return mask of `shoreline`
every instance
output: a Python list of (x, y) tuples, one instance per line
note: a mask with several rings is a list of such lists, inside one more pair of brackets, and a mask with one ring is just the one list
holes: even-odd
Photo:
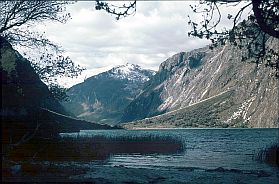
[[(106, 183), (159, 183), (157, 184), (166, 183), (196, 183), (194, 184), (211, 183), (227, 183), (231, 184), (238, 183), (267, 183), (274, 184), (278, 182), (278, 172), (274, 173), (263, 170), (245, 170), (231, 169), (220, 167), (212, 169), (195, 168), (191, 167), (179, 168), (134, 168), (122, 166), (123, 165), (115, 166), (95, 165), (85, 168), (81, 167), (73, 168), (69, 165), (55, 168), (55, 173), (51, 172), (43, 173), (38, 172), (38, 175), (32, 176), (32, 173), (26, 175), (22, 173), (12, 177), (6, 177), (2, 178), (2, 182), (81, 182)], [(70, 172), (64, 172), (71, 167)]]
[(196, 129), (196, 130), (203, 129), (212, 129), (210, 130), (215, 129), (213, 130), (222, 129), (222, 130), (229, 129), (250, 129), (248, 130), (254, 129), (252, 130), (261, 129), (279, 129), (279, 127), (275, 128), (277, 127), (270, 128), (266, 127), (261, 127), (257, 128), (259, 127), (253, 128), (255, 127), (247, 128), (231, 128), (233, 127), (227, 128), (212, 127), (204, 128), (195, 128), (197, 127), (189, 128), (162, 128), (164, 127), (160, 128), (155, 128), (157, 127), (151, 128), (144, 128), (138, 127), (140, 128), (124, 128), (124, 130), (181, 130)]

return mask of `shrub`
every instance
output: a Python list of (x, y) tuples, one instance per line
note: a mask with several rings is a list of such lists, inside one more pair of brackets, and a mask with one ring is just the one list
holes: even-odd
[[(184, 149), (182, 141), (176, 138), (169, 136), (156, 136), (149, 135), (145, 136), (120, 136), (110, 137), (102, 136), (84, 137), (80, 136), (74, 137), (64, 137), (57, 140), (53, 140), (43, 144), (37, 141), (22, 145), (11, 154), (12, 158), (18, 160), (27, 160), (31, 159), (40, 160), (85, 160), (103, 160), (107, 159), (110, 155), (117, 154), (128, 154), (132, 153), (145, 154), (170, 154), (182, 152)], [(41, 150), (38, 148), (42, 148)]]
[(279, 167), (279, 143), (278, 143), (271, 145), (271, 146), (259, 151), (257, 155), (256, 156), (256, 160), (262, 161), (267, 163), (271, 165)]

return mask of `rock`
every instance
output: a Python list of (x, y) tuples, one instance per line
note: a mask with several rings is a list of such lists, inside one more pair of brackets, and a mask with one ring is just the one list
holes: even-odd
[[(278, 111), (279, 89), (278, 79), (274, 76), (276, 71), (262, 65), (258, 66), (252, 62), (255, 58), (245, 61), (241, 61), (242, 56), (246, 50), (240, 50), (227, 43), (226, 45), (220, 46), (213, 51), (206, 47), (188, 52), (183, 52), (176, 54), (169, 58), (161, 64), (159, 70), (153, 78), (146, 83), (141, 94), (131, 102), (125, 110), (121, 120), (123, 122), (133, 122), (130, 127), (215, 127), (279, 127), (278, 121), (279, 117)], [(266, 44), (271, 48), (275, 50), (279, 50), (279, 43), (278, 39), (269, 39)], [(151, 118), (157, 115), (162, 115), (166, 113), (165, 117)]]
[(69, 100), (67, 102), (63, 102), (64, 107), (70, 112), (79, 118), (104, 124), (116, 125), (119, 122), (124, 110), (127, 106), (141, 91), (143, 84), (151, 78), (155, 73), (154, 71), (142, 69), (140, 66), (132, 64), (120, 65), (122, 66), (115, 67), (107, 71), (91, 77), (87, 79), (83, 82), (79, 84), (75, 85), (68, 90), (67, 95), (69, 96)]

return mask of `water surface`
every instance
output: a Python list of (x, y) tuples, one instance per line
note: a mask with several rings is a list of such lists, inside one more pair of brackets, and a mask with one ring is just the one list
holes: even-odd
[(183, 151), (172, 152), (169, 154), (162, 154), (158, 153), (144, 154), (138, 150), (134, 152), (129, 151), (129, 153), (112, 153), (110, 157), (104, 162), (100, 163), (109, 166), (121, 166), (137, 168), (166, 168), (171, 167), (188, 168), (195, 167), (193, 168), (212, 169), (222, 167), (226, 169), (253, 170), (264, 170), (272, 173), (277, 172), (277, 168), (255, 160), (255, 155), (261, 150), (278, 141), (279, 135), (279, 129), (155, 129), (151, 130), (92, 130), (82, 131), (78, 133), (73, 133), (61, 134), (62, 136), (73, 137), (80, 136), (85, 137), (104, 136), (113, 139), (119, 137), (134, 138), (132, 139), (143, 137), (172, 137), (183, 143)]

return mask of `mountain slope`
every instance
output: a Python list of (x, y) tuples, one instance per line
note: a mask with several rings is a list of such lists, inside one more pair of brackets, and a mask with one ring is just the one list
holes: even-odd
[(12, 47), (4, 38), (0, 36), (0, 40), (1, 82), (2, 98), (1, 115), (2, 137), (2, 143), (8, 145), (15, 140), (33, 135), (34, 136), (51, 138), (50, 137), (57, 137), (59, 132), (78, 131), (81, 129), (107, 128), (111, 127), (101, 127), (100, 125), (73, 119), (66, 116), (68, 114), (61, 104), (54, 98), (48, 88), (40, 79), (31, 66), (29, 61), (23, 57), (15, 50)]
[(39, 79), (39, 77), (31, 66), (29, 61), (23, 57), (16, 51), (12, 47), (4, 38), (0, 37), (1, 49), (1, 66), (2, 88), (2, 115), (17, 115), (29, 110), (40, 107), (50, 109), (50, 110), (64, 114), (68, 114), (67, 113), (57, 100), (53, 97), (47, 86)]
[[(185, 128), (194, 128), (219, 127), (223, 128), (229, 126), (219, 121), (219, 112), (225, 111), (230, 109), (231, 101), (227, 100), (234, 92), (233, 90), (229, 90), (222, 93), (186, 107), (171, 111), (163, 114), (129, 123), (123, 124), (122, 126), (128, 129), (145, 128), (178, 128), (176, 127)], [(233, 123), (235, 124), (230, 124), (236, 127), (246, 127), (241, 124), (237, 124), (237, 122)]]
[[(234, 91), (224, 102), (230, 102), (229, 109), (217, 113), (218, 123), (223, 123), (224, 127), (231, 126), (264, 127), (278, 127), (278, 80), (275, 79), (273, 71), (269, 68), (262, 66), (257, 67), (256, 64), (250, 63), (252, 61), (241, 62), (241, 57), (243, 50), (240, 50), (228, 44), (212, 51), (207, 47), (189, 52), (184, 52), (176, 54), (162, 63), (158, 72), (148, 84), (144, 91), (126, 108), (121, 122), (126, 122), (138, 120), (171, 111), (180, 109), (214, 96), (218, 95), (228, 90)], [(279, 50), (278, 40), (274, 39), (270, 39), (267, 44), (275, 50)], [(184, 111), (184, 116), (187, 116), (188, 111)]]
[(69, 101), (63, 103), (64, 107), (70, 112), (74, 114), (77, 118), (108, 124), (114, 124), (118, 123), (123, 112), (126, 107), (135, 97), (139, 93), (141, 88), (143, 84), (151, 78), (155, 73), (154, 71), (148, 70), (143, 69), (137, 65), (129, 64), (124, 65), (113, 68), (110, 70), (89, 78), (82, 83), (76, 85), (70, 88), (67, 93), (69, 97)]

